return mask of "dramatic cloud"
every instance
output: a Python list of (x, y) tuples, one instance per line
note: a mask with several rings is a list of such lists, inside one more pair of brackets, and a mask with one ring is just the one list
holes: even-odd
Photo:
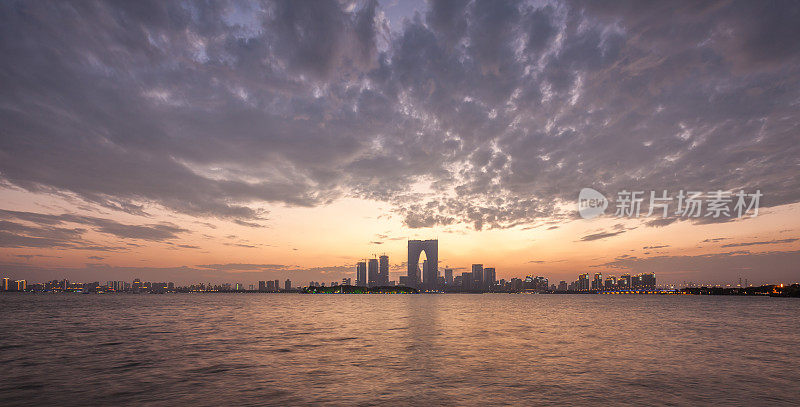
[[(107, 219), (69, 214), (51, 215), (29, 212), (0, 210), (0, 247), (31, 247), (48, 248), (69, 247), (78, 249), (97, 250), (104, 250), (95, 246), (81, 246), (87, 242), (83, 238), (83, 234), (87, 232), (87, 228), (71, 228), (56, 226), (72, 223), (89, 227), (98, 232), (112, 235), (118, 238), (129, 239), (135, 239), (159, 242), (177, 238), (179, 234), (189, 231), (172, 224), (130, 225)], [(12, 219), (34, 224), (33, 226), (2, 219)]]
[[(29, 2), (7, 1), (0, 4), (0, 123), (0, 180), (31, 191), (68, 192), (93, 203), (137, 214), (154, 204), (182, 213), (227, 219), (255, 228), (267, 217), (261, 202), (311, 207), (349, 196), (389, 202), (410, 228), (467, 223), (477, 229), (505, 227), (573, 216), (561, 203), (572, 203), (581, 187), (595, 187), (610, 194), (623, 189), (762, 190), (762, 207), (800, 202), (800, 156), (798, 103), (800, 86), (800, 6), (793, 2), (693, 2), (633, 3), (485, 1), (429, 3), (429, 9), (390, 25), (377, 2), (241, 2)], [(149, 240), (170, 239), (183, 230), (169, 225), (130, 226), (86, 220), (84, 224), (118, 237)], [(56, 229), (19, 234), (3, 229), (0, 241), (6, 247), (58, 246), (71, 231)], [(650, 223), (661, 227), (673, 219)]]

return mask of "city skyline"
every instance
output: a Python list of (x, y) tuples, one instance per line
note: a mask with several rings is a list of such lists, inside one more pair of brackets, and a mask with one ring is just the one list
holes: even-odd
[[(451, 265), (456, 277), (477, 262), (493, 266), (499, 280), (543, 275), (560, 282), (581, 273), (634, 274), (655, 272), (664, 283), (686, 281), (727, 283), (744, 277), (754, 284), (797, 281), (800, 274), (800, 213), (799, 148), (800, 54), (792, 33), (800, 34), (787, 8), (754, 3), (663, 4), (627, 8), (579, 2), (448, 3), (365, 1), (326, 3), (318, 14), (308, 3), (221, 3), (215, 8), (180, 4), (5, 2), (0, 7), (3, 92), (0, 105), (0, 275), (36, 282), (65, 278), (82, 281), (133, 280), (189, 282), (265, 281), (288, 276), (294, 281), (341, 281), (366, 254), (385, 253), (393, 260), (406, 257), (408, 240), (437, 239), (447, 244), (437, 258), (439, 268)], [(677, 197), (691, 191), (762, 194), (757, 216), (689, 216), (678, 214)], [(665, 212), (615, 216), (622, 191), (665, 192), (676, 199)], [(609, 206), (603, 215), (586, 220), (577, 213), (578, 194), (588, 187), (603, 194)], [(401, 261), (388, 264), (388, 279), (397, 282), (409, 266)]]

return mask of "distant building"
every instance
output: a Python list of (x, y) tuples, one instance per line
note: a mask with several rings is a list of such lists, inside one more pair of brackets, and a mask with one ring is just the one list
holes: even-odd
[(291, 280), (287, 278), (284, 283), (284, 289), (287, 291), (291, 290), (292, 288)]
[(343, 278), (341, 284), (344, 285), (352, 285), (352, 279), (350, 278)]
[(280, 281), (277, 279), (275, 279), (274, 282), (274, 286), (276, 291), (280, 291)]
[(480, 289), (484, 287), (484, 272), (482, 264), (473, 264), (472, 267), (472, 273), (471, 271), (473, 281), (472, 286), (473, 289)]
[(656, 278), (654, 273), (644, 273), (637, 275), (639, 283), (639, 287), (651, 289), (656, 287)]
[(259, 281), (258, 284), (258, 291), (261, 292), (266, 292), (267, 290), (266, 281)]
[(567, 291), (568, 287), (568, 286), (566, 282), (567, 281), (561, 280), (558, 285), (557, 290), (560, 291)]
[(378, 285), (383, 286), (389, 286), (389, 257), (386, 255), (380, 255), (379, 260)]
[(583, 274), (579, 275), (578, 282), (578, 290), (581, 291), (589, 291), (590, 289), (590, 285), (588, 272)]
[[(407, 267), (408, 269), (406, 281), (414, 287), (419, 287), (421, 280), (425, 289), (435, 289), (438, 279), (438, 240), (408, 240), (408, 247)], [(420, 279), (419, 266), (419, 259), (422, 252), (425, 252), (427, 260), (431, 266), (423, 269), (423, 275)]]
[(484, 281), (483, 288), (488, 289), (494, 286), (496, 281), (496, 275), (495, 268), (491, 267), (491, 268), (486, 267), (483, 271), (483, 283)]
[(27, 288), (27, 284), (26, 280), (17, 280), (16, 282), (15, 280), (16, 287), (16, 291), (20, 291), (21, 292), (26, 290)]
[(473, 273), (465, 272), (461, 274), (462, 289), (465, 290), (469, 290), (473, 289), (474, 281)]
[(358, 262), (356, 268), (356, 286), (367, 286), (367, 267), (366, 262)]
[(368, 287), (378, 286), (378, 280), (379, 264), (378, 259), (373, 258), (368, 260)]
[(594, 290), (602, 290), (603, 288), (603, 284), (602, 273), (595, 273), (591, 285), (591, 289)]
[(451, 268), (445, 268), (444, 272), (445, 274), (445, 285), (450, 286), (454, 286), (453, 269)]
[(629, 289), (633, 286), (631, 284), (632, 282), (631, 275), (629, 274), (622, 274), (619, 279), (617, 283), (618, 287), (622, 289)]

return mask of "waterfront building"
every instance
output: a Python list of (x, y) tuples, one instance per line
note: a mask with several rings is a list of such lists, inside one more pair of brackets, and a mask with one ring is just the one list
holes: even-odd
[(389, 286), (389, 258), (386, 254), (379, 256), (378, 285), (383, 286)]
[(378, 280), (379, 266), (378, 259), (373, 258), (368, 260), (368, 286), (373, 287), (378, 285)]
[(367, 282), (367, 267), (366, 262), (358, 262), (356, 267), (357, 271), (356, 272), (356, 286), (366, 286)]
[(445, 285), (450, 286), (454, 286), (453, 269), (451, 268), (445, 268), (444, 272), (445, 274)]
[(472, 273), (473, 283), (472, 285), (473, 289), (482, 289), (484, 286), (484, 272), (482, 264), (472, 264)]
[(495, 285), (496, 281), (496, 273), (494, 267), (488, 267), (483, 269), (483, 279), (484, 283), (483, 288), (487, 289), (491, 289)]

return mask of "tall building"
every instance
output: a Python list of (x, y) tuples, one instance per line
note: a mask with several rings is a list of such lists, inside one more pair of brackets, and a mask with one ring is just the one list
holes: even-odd
[(602, 290), (603, 288), (603, 284), (602, 273), (595, 273), (592, 282), (591, 289), (594, 290)]
[(465, 290), (469, 290), (473, 289), (474, 281), (472, 274), (473, 273), (465, 272), (461, 274), (462, 289)]
[(472, 285), (473, 289), (481, 289), (484, 287), (483, 264), (473, 264), (472, 267), (472, 272), (471, 272), (473, 280)]
[(490, 268), (486, 267), (488, 268), (484, 268), (483, 272), (484, 288), (489, 289), (489, 288), (493, 287), (496, 281), (496, 275), (495, 268)]
[(280, 289), (280, 281), (277, 279), (275, 279), (274, 282), (274, 286), (276, 291), (279, 291)]
[(16, 291), (20, 291), (21, 292), (26, 290), (27, 288), (27, 284), (26, 280), (18, 280), (15, 282), (16, 286)]
[(267, 291), (266, 285), (266, 281), (259, 281), (258, 284), (258, 290), (259, 292), (263, 292)]
[(568, 286), (567, 285), (566, 281), (562, 280), (559, 283), (558, 287), (558, 291), (567, 291)]
[(291, 290), (292, 288), (291, 280), (287, 278), (284, 283), (284, 289), (287, 291)]
[(381, 286), (389, 286), (389, 257), (386, 255), (381, 255), (379, 258), (379, 265), (378, 284)]
[(453, 269), (451, 268), (445, 268), (444, 272), (445, 274), (445, 284), (448, 286), (453, 286), (454, 282), (453, 273)]
[(631, 275), (626, 273), (621, 275), (617, 283), (619, 288), (626, 289), (630, 289), (631, 287)]
[(343, 278), (341, 284), (344, 285), (352, 285), (352, 279), (350, 278)]
[(0, 286), (0, 290), (3, 291), (8, 291), (11, 289), (10, 282), (10, 278), (2, 278), (2, 285)]
[(655, 288), (656, 284), (656, 278), (654, 273), (643, 273), (639, 275), (638, 274), (640, 285), (641, 287), (646, 288)]
[(356, 281), (356, 286), (367, 286), (367, 267), (366, 262), (357, 262)]
[(590, 285), (588, 272), (583, 274), (579, 275), (578, 282), (578, 290), (583, 291), (589, 291), (590, 289)]
[(431, 265), (428, 269), (423, 271), (422, 286), (426, 289), (435, 289), (438, 278), (438, 240), (408, 240), (408, 246), (407, 269), (407, 277), (406, 281), (410, 284), (418, 286), (420, 281), (419, 270), (419, 259), (422, 252), (425, 252), (427, 260)]
[(368, 264), (368, 286), (371, 287), (378, 286), (378, 278), (379, 266), (378, 259), (372, 258), (374, 259), (369, 259)]

